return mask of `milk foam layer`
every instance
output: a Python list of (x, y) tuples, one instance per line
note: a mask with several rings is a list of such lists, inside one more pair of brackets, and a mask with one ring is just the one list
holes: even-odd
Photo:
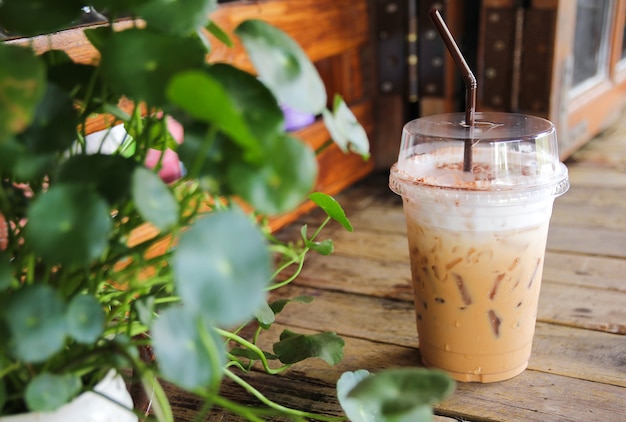
[[(408, 158), (400, 159), (397, 164), (398, 170), (403, 173), (405, 177), (413, 179), (422, 184), (433, 186), (473, 190), (507, 190), (552, 185), (566, 176), (567, 171), (564, 165), (537, 151), (512, 151), (497, 144), (481, 146), (480, 143), (473, 146), (472, 172), (463, 172), (463, 159), (464, 149), (458, 142), (447, 146), (445, 142), (441, 142), (435, 147), (431, 144), (421, 144), (414, 147), (409, 153)], [(505, 143), (501, 145), (508, 147)]]
[(443, 200), (439, 202), (433, 201), (422, 201), (418, 198), (403, 196), (404, 206), (409, 213), (417, 218), (424, 225), (457, 231), (505, 231), (521, 229), (537, 226), (549, 220), (552, 212), (554, 198), (550, 197), (519, 204), (498, 206), (488, 205), (477, 205), (470, 200), (458, 199), (450, 203)]
[(405, 205), (412, 209), (411, 213), (420, 214), (420, 221), (426, 225), (460, 231), (510, 230), (536, 226), (550, 219), (554, 198), (568, 189), (567, 170), (562, 163), (545, 160), (537, 153), (512, 152), (508, 151), (500, 156), (491, 148), (475, 149), (473, 172), (464, 172), (462, 162), (463, 151), (461, 146), (441, 146), (434, 150), (424, 143), (416, 150), (416, 154), (395, 164), (391, 169), (390, 188), (404, 198)]

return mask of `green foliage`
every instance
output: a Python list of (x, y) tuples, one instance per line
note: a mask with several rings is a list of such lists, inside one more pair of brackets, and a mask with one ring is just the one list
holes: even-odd
[(173, 194), (157, 174), (143, 167), (139, 167), (133, 172), (132, 179), (132, 196), (138, 211), (145, 221), (149, 222), (162, 231), (166, 231), (175, 226), (178, 221), (179, 211), (179, 204)]
[(65, 314), (65, 305), (59, 294), (49, 286), (43, 285), (31, 285), (18, 290), (7, 305), (4, 314), (12, 316), (4, 320), (10, 331), (11, 337), (7, 345), (12, 346), (11, 353), (25, 361), (35, 363), (43, 361), (59, 351), (63, 346), (67, 331), (67, 326)]
[(280, 337), (280, 341), (274, 344), (274, 352), (283, 363), (292, 364), (313, 356), (321, 358), (329, 364), (334, 365), (341, 361), (343, 354), (344, 341), (334, 333), (322, 333), (314, 335), (304, 335), (285, 330)]
[(388, 369), (373, 375), (364, 370), (344, 373), (337, 383), (338, 397), (348, 417), (354, 422), (425, 422), (432, 421), (432, 405), (447, 398), (454, 391), (455, 383), (447, 374), (440, 371), (417, 368), (405, 368), (401, 369)]
[(301, 48), (290, 38), (280, 30), (260, 20), (246, 20), (236, 28), (235, 33), (242, 41), (260, 77), (275, 94), (278, 100), (300, 111), (320, 114), (326, 107), (326, 92), (324, 84), (315, 68)]
[[(310, 296), (267, 302), (268, 292), (291, 282), (301, 271), (308, 251), (329, 255), (334, 249), (332, 239), (320, 239), (322, 229), (333, 220), (351, 232), (352, 227), (340, 205), (328, 195), (316, 192), (309, 197), (329, 215), (310, 235), (305, 226), (297, 243), (284, 243), (273, 237), (262, 223), (267, 215), (289, 211), (307, 199), (318, 175), (314, 150), (285, 131), (282, 104), (323, 116), (329, 130), (343, 150), (368, 155), (367, 137), (347, 105), (337, 97), (333, 111), (325, 110), (327, 98), (324, 83), (302, 49), (283, 32), (259, 20), (244, 21), (229, 35), (211, 20), (216, 0), (94, 0), (93, 6), (109, 13), (109, 23), (85, 30), (86, 39), (101, 55), (100, 63), (79, 63), (63, 51), (51, 50), (39, 56), (29, 48), (0, 43), (0, 218), (7, 223), (8, 237), (0, 256), (0, 415), (55, 409), (91, 387), (111, 369), (134, 375), (127, 380), (143, 386), (153, 401), (154, 417), (160, 421), (173, 421), (173, 415), (159, 380), (165, 379), (205, 400), (207, 410), (216, 402), (245, 417), (260, 418), (265, 409), (245, 409), (218, 396), (220, 380), (226, 375), (273, 410), (295, 418), (325, 418), (272, 403), (237, 374), (260, 368), (274, 375), (307, 358), (320, 358), (332, 365), (343, 357), (344, 341), (332, 332), (305, 334), (283, 331), (270, 352), (258, 347), (259, 335), (272, 335), (269, 329), (287, 303), (310, 303)], [(11, 34), (43, 34), (70, 26), (80, 15), (82, 3), (71, 0), (5, 0), (0, 3), (0, 26)], [(205, 30), (229, 47), (237, 37), (246, 49), (256, 69), (253, 74), (224, 63), (212, 63)], [(180, 179), (166, 184), (157, 174), (164, 165), (164, 153), (149, 168), (145, 163), (152, 153), (169, 149), (177, 152), (187, 172)], [(172, 117), (183, 126), (184, 142), (178, 145), (167, 126)], [(93, 118), (111, 125), (98, 137), (86, 136)], [(141, 359), (139, 348), (152, 347), (156, 360)], [(123, 14), (137, 19), (126, 25), (112, 25)], [(129, 136), (118, 142), (112, 135), (121, 126)], [(238, 203), (243, 199), (254, 212), (245, 214)], [(385, 396), (385, 401), (395, 405), (394, 396)]]
[(22, 131), (30, 124), (34, 117), (35, 110), (45, 90), (45, 69), (42, 63), (28, 49), (10, 45), (0, 44), (0, 86), (0, 107), (3, 111), (0, 115), (0, 142), (5, 141), (9, 136)]
[(44, 372), (35, 377), (29, 385), (26, 391), (25, 398), (31, 410), (44, 412), (54, 410), (61, 406), (76, 395), (81, 390), (81, 378), (73, 374), (56, 375)]

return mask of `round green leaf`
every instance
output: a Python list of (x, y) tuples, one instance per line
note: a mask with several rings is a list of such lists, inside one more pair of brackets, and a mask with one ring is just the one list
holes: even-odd
[[(36, 57), (32, 51), (26, 48), (0, 43), (0, 85), (0, 135), (0, 142), (4, 141), (9, 135), (22, 132), (33, 119), (36, 106), (43, 95), (45, 88), (45, 68), (40, 59)], [(0, 6), (0, 16), (2, 16), (2, 6)]]
[(144, 167), (137, 167), (132, 176), (132, 195), (138, 210), (144, 219), (149, 222), (162, 231), (166, 231), (178, 222), (179, 210), (178, 202), (172, 193), (156, 173)]
[(44, 372), (36, 376), (28, 385), (25, 392), (25, 400), (29, 409), (33, 412), (46, 412), (55, 410), (75, 397), (82, 387), (80, 376), (71, 373), (59, 375)]
[(266, 160), (261, 167), (243, 163), (236, 163), (229, 168), (228, 178), (229, 184), (234, 192), (250, 203), (257, 211), (267, 214), (277, 214), (291, 210), (304, 201), (314, 184), (317, 174), (317, 163), (315, 155), (311, 148), (300, 140), (287, 136), (283, 136), (267, 147)]
[(58, 262), (68, 264), (74, 263), (86, 265), (101, 255), (107, 246), (108, 236), (112, 225), (108, 207), (106, 201), (86, 185), (72, 184), (57, 184), (35, 201), (30, 208), (25, 233), (26, 240), (31, 244), (32, 248), (44, 258), (52, 263)]
[(213, 328), (204, 322), (206, 320), (184, 308), (177, 307), (164, 310), (151, 328), (152, 343), (161, 374), (167, 379), (186, 389), (192, 389), (209, 386), (216, 377), (221, 377), (221, 370), (225, 360), (224, 342), (217, 334)]
[(305, 359), (314, 357), (322, 359), (330, 365), (334, 365), (340, 362), (344, 354), (343, 350), (345, 343), (343, 339), (334, 333), (326, 332), (310, 335), (299, 334), (286, 330), (280, 334), (280, 341), (273, 345), (273, 351), (279, 357), (280, 361), (286, 364), (292, 364), (301, 361)]
[(360, 382), (348, 393), (347, 398), (360, 402), (364, 406), (370, 409), (375, 408), (375, 412), (384, 417), (394, 420), (409, 414), (423, 414), (423, 409), (426, 405), (432, 415), (431, 406), (436, 403), (448, 397), (454, 389), (456, 383), (443, 371), (420, 368), (402, 368), (385, 370), (373, 376), (366, 377)]
[(175, 76), (168, 88), (168, 98), (174, 103), (190, 114), (194, 118), (210, 124), (224, 133), (243, 148), (248, 159), (254, 161), (260, 159), (262, 152), (261, 147), (257, 139), (250, 130), (242, 113), (236, 105), (230, 95), (221, 82), (205, 72), (195, 71), (190, 71)]
[[(203, 68), (205, 60), (205, 51), (201, 42), (196, 38), (192, 37), (182, 38), (167, 34), (158, 33), (143, 29), (133, 28), (118, 32), (105, 39), (99, 40), (103, 43), (101, 52), (102, 56), (101, 66), (105, 79), (110, 82), (119, 95), (124, 95), (135, 100), (144, 100), (151, 106), (162, 106), (166, 104), (166, 98), (165, 91), (171, 78), (176, 74), (186, 70)], [(194, 94), (198, 93), (197, 89)]]
[(59, 172), (57, 180), (62, 183), (72, 183), (78, 181), (84, 184), (94, 184), (97, 191), (103, 197), (112, 205), (129, 198), (130, 196), (131, 177), (134, 170), (137, 166), (136, 162), (118, 155), (111, 155), (99, 154), (85, 155), (81, 154), (72, 157), (64, 163)]
[(210, 13), (216, 9), (217, 5), (217, 0), (190, 0), (182, 1), (160, 0), (154, 0), (147, 3), (138, 9), (139, 15), (146, 21), (149, 28), (154, 28), (167, 33), (178, 35), (187, 35), (194, 32), (208, 24)]
[(78, 0), (3, 0), (0, 4), (0, 26), (13, 33), (25, 36), (29, 36), (43, 34), (70, 27), (81, 15), (82, 11), (83, 2)]
[(34, 121), (20, 137), (30, 150), (36, 153), (50, 153), (63, 152), (71, 146), (76, 138), (76, 129), (78, 122), (78, 116), (72, 99), (67, 92), (64, 91), (57, 86), (49, 83), (42, 101), (37, 105)]
[(15, 357), (28, 362), (39, 362), (43, 361), (58, 351), (63, 347), (67, 330), (65, 315), (65, 305), (55, 290), (46, 285), (31, 285), (19, 290), (7, 305), (6, 314), (11, 316), (6, 321), (11, 333), (11, 339)]
[(240, 112), (250, 128), (254, 128), (254, 135), (260, 140), (265, 143), (273, 141), (277, 135), (283, 133), (284, 121), (284, 115), (276, 99), (268, 88), (254, 76), (231, 65), (220, 63), (209, 67), (208, 74), (221, 84), (226, 90), (234, 106)]
[(224, 211), (214, 213), (198, 220), (182, 236), (173, 257), (173, 266), (177, 290), (185, 305), (201, 313), (210, 320), (226, 326), (236, 324), (253, 316), (254, 311), (260, 307), (265, 300), (265, 288), (271, 276), (271, 256), (263, 236), (258, 227), (254, 226), (249, 217), (238, 211)]
[(104, 331), (105, 315), (103, 310), (100, 304), (95, 297), (88, 295), (77, 295), (69, 303), (66, 316), (67, 320), (68, 334), (78, 342), (87, 344), (95, 342)]
[(360, 382), (367, 377), (372, 376), (369, 371), (363, 369), (352, 372), (344, 372), (337, 382), (337, 396), (340, 404), (346, 415), (351, 422), (375, 422), (380, 420), (380, 414), (378, 409), (376, 403), (370, 403), (352, 399), (348, 397), (349, 392)]
[(326, 106), (327, 99), (325, 86), (316, 69), (299, 45), (281, 30), (263, 21), (254, 19), (242, 22), (235, 30), (235, 34), (239, 36), (261, 78), (275, 94), (280, 102), (290, 106), (299, 111), (319, 114)]

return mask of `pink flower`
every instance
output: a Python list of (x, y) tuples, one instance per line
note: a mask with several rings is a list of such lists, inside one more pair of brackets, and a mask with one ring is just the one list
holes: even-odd
[[(148, 168), (153, 168), (158, 164), (162, 154), (163, 158), (161, 161), (161, 167), (158, 173), (162, 180), (167, 183), (170, 183), (182, 177), (183, 175), (183, 170), (177, 154), (172, 150), (168, 148), (167, 150), (163, 151), (152, 149), (148, 151), (145, 163)], [(167, 126), (172, 136), (178, 144), (183, 143), (184, 133), (182, 125), (171, 117), (167, 116)]]

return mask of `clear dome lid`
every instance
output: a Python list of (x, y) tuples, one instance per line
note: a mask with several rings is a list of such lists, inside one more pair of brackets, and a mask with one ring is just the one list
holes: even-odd
[(557, 196), (568, 190), (567, 169), (559, 160), (556, 130), (551, 122), (542, 118), (514, 113), (480, 112), (475, 114), (475, 124), (471, 127), (466, 126), (464, 113), (442, 114), (420, 118), (407, 123), (403, 130), (398, 162), (392, 168), (392, 189), (398, 193), (403, 194), (402, 184), (409, 184), (459, 190), (497, 192), (540, 189), (551, 196)]

